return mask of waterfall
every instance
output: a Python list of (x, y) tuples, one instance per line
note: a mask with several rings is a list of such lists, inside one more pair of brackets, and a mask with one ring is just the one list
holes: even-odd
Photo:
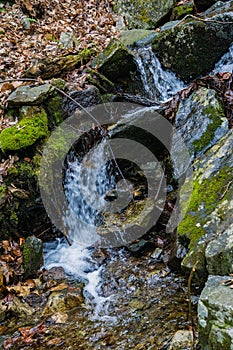
[(209, 74), (215, 74), (219, 72), (233, 72), (233, 42), (230, 47), (228, 52), (224, 55), (223, 56), (216, 64), (214, 70)]
[(184, 83), (179, 79), (177, 78), (175, 74), (169, 71), (163, 69), (160, 62), (152, 50), (150, 46), (144, 48), (140, 48), (136, 51), (135, 56), (140, 78), (142, 85), (142, 95), (147, 98), (160, 102), (164, 102), (170, 98), (185, 87)]
[[(64, 217), (64, 222), (66, 222), (68, 229), (68, 236), (71, 238), (72, 246), (68, 246), (65, 240), (58, 239), (56, 243), (46, 243), (44, 251), (44, 264), (47, 269), (54, 267), (62, 266), (67, 275), (80, 281), (85, 283), (84, 294), (88, 302), (92, 305), (93, 313), (92, 318), (96, 319), (101, 317), (102, 320), (115, 320), (106, 315), (111, 296), (107, 297), (101, 296), (98, 292), (98, 287), (101, 281), (101, 273), (102, 267), (97, 264), (92, 257), (90, 246), (94, 244), (98, 238), (96, 231), (95, 221), (98, 216), (98, 211), (105, 206), (104, 196), (106, 192), (113, 188), (115, 183), (113, 176), (109, 176), (108, 168), (106, 165), (106, 141), (103, 141), (94, 148), (90, 156), (89, 152), (83, 159), (81, 163), (75, 155), (68, 156), (68, 162), (64, 187), (65, 193), (71, 207)], [(80, 220), (78, 226), (74, 216), (78, 216)]]

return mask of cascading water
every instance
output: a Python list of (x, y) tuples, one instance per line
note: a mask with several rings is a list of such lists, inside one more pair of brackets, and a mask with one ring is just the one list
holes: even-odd
[[(94, 312), (92, 317), (99, 318), (101, 314), (103, 319), (110, 319), (107, 315), (108, 301), (111, 301), (111, 296), (107, 297), (103, 297), (98, 294), (98, 286), (102, 278), (100, 278), (102, 267), (97, 264), (92, 257), (91, 250), (87, 248), (96, 242), (97, 238), (95, 222), (98, 212), (104, 207), (106, 202), (104, 199), (105, 193), (112, 189), (115, 184), (115, 180), (113, 176), (109, 176), (106, 165), (106, 142), (103, 141), (93, 149), (91, 159), (88, 153), (81, 162), (72, 154), (67, 167), (65, 186), (64, 187), (66, 196), (69, 200), (70, 208), (64, 217), (64, 221), (68, 227), (68, 233), (73, 245), (69, 247), (64, 240), (59, 239), (55, 245), (50, 243), (46, 244), (45, 249), (45, 266), (47, 269), (58, 266), (62, 266), (67, 274), (85, 283), (84, 295), (89, 302), (93, 305)], [(77, 215), (80, 219), (78, 223), (73, 217)]]
[[(106, 204), (104, 197), (107, 191), (111, 190), (115, 185), (115, 181), (114, 177), (110, 176), (106, 165), (106, 144), (102, 141), (91, 154), (91, 156), (87, 154), (80, 163), (77, 158), (70, 160), (66, 175), (65, 192), (73, 211), (67, 212), (64, 218), (69, 228), (68, 234), (72, 241), (72, 247), (68, 246), (65, 240), (59, 240), (55, 243), (49, 243), (45, 245), (45, 267), (48, 269), (55, 266), (62, 266), (67, 274), (69, 276), (85, 283), (84, 294), (92, 310), (92, 318), (110, 321), (116, 321), (116, 318), (109, 317), (109, 307), (113, 299), (117, 299), (115, 294), (115, 290), (119, 291), (123, 287), (125, 295), (134, 295), (137, 289), (134, 284), (141, 280), (138, 276), (138, 267), (131, 267), (131, 272), (127, 283), (120, 277), (113, 283), (106, 287), (108, 291), (104, 293), (106, 283), (103, 276), (106, 271), (106, 266), (99, 264), (93, 255), (93, 249), (88, 248), (96, 241), (96, 222), (99, 218), (99, 212)], [(169, 99), (179, 91), (185, 87), (183, 82), (176, 78), (174, 74), (168, 71), (163, 70), (160, 63), (152, 51), (150, 47), (137, 50), (136, 59), (143, 87), (143, 93), (145, 97), (163, 102)], [(233, 46), (231, 46), (229, 51), (216, 65), (213, 73), (228, 71), (232, 71), (232, 64)], [(125, 250), (123, 249), (118, 251), (119, 259), (123, 264), (123, 268), (127, 269), (124, 265)], [(79, 215), (82, 219), (78, 228), (74, 223), (74, 215)], [(155, 280), (149, 277), (145, 277), (144, 281), (150, 285)], [(110, 265), (114, 258), (114, 252), (111, 251)], [(88, 223), (88, 232), (85, 224)], [(156, 284), (159, 280), (160, 279), (156, 279)]]
[(179, 91), (185, 87), (184, 83), (179, 79), (177, 78), (175, 74), (169, 71), (163, 69), (160, 62), (152, 50), (150, 46), (138, 49), (135, 54), (137, 64), (143, 88), (142, 94), (147, 98), (160, 102), (164, 102), (173, 96)]
[(219, 72), (233, 72), (233, 42), (230, 47), (228, 52), (225, 54), (223, 56), (216, 64), (214, 69), (211, 73), (211, 74), (215, 74)]

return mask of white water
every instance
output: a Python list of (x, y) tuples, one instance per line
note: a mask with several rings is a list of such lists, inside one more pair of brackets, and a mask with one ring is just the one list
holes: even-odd
[[(105, 164), (106, 156), (104, 142), (90, 155), (85, 157), (81, 164), (76, 160), (70, 164), (70, 169), (67, 173), (67, 180), (65, 188), (72, 209), (67, 213), (64, 219), (69, 228), (67, 233), (73, 242), (71, 247), (63, 240), (58, 240), (56, 244), (46, 244), (44, 257), (45, 261), (45, 266), (47, 269), (57, 266), (62, 266), (67, 274), (77, 279), (85, 282), (84, 294), (92, 310), (92, 318), (110, 321), (116, 320), (108, 315), (108, 308), (114, 295), (106, 297), (101, 294), (101, 273), (103, 268), (96, 263), (92, 256), (91, 251), (88, 247), (96, 241), (97, 237), (94, 222), (97, 216), (96, 214), (105, 205), (104, 194), (110, 189), (114, 187), (114, 178), (109, 179), (106, 168), (100, 164)], [(183, 82), (176, 78), (175, 74), (168, 71), (163, 70), (160, 63), (152, 51), (150, 47), (138, 50), (136, 59), (144, 91), (144, 96), (148, 98), (163, 102), (170, 98), (185, 87)], [(232, 71), (233, 65), (233, 44), (229, 51), (216, 65), (213, 73), (228, 71)], [(77, 225), (76, 214), (82, 219)]]
[(211, 73), (211, 74), (215, 74), (219, 72), (223, 73), (224, 72), (233, 72), (233, 42), (232, 45), (230, 47), (228, 52), (224, 55), (223, 56), (216, 64), (214, 69)]
[(179, 91), (186, 87), (181, 80), (177, 78), (175, 74), (167, 70), (163, 69), (160, 62), (154, 53), (151, 47), (147, 47), (138, 49), (136, 53), (136, 61), (140, 75), (144, 91), (143, 90), (143, 95), (148, 98), (160, 102), (164, 102), (173, 96)]

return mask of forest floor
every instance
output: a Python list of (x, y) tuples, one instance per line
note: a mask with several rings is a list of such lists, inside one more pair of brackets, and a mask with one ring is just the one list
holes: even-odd
[[(38, 59), (49, 58), (79, 53), (84, 49), (95, 49), (99, 52), (103, 50), (112, 38), (117, 36), (118, 32), (116, 25), (117, 17), (112, 10), (111, 1), (105, 0), (90, 0), (86, 1), (80, 0), (53, 0), (49, 1), (43, 0), (19, 0), (11, 5), (5, 1), (0, 1), (0, 117), (1, 115), (1, 109), (5, 104), (6, 98), (13, 89), (22, 84), (22, 82), (13, 82), (4, 85), (4, 80), (22, 78), (26, 70)], [(78, 83), (85, 66), (78, 68), (61, 77), (66, 81)], [(65, 32), (72, 40), (66, 45), (62, 44), (62, 36)]]

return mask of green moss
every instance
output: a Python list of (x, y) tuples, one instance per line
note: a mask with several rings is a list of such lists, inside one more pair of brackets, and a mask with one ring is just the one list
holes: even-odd
[(186, 16), (186, 15), (191, 14), (194, 12), (194, 5), (192, 1), (190, 2), (181, 4), (173, 8), (172, 14), (171, 17), (171, 21), (181, 19)]
[(66, 83), (63, 79), (59, 78), (53, 78), (50, 82), (51, 85), (58, 88), (62, 90), (65, 88), (66, 84)]
[(3, 151), (15, 151), (32, 145), (38, 140), (48, 135), (48, 121), (47, 116), (44, 110), (34, 107), (34, 116), (29, 115), (21, 120), (18, 125), (3, 130), (0, 134), (0, 146)]
[(64, 117), (64, 113), (62, 107), (62, 99), (56, 92), (54, 97), (47, 100), (46, 103), (46, 108), (50, 117), (52, 120), (52, 124), (57, 125), (58, 125), (62, 122)]
[[(226, 199), (227, 199), (228, 193), (222, 196), (223, 190), (229, 183), (232, 179), (232, 168), (224, 167), (215, 175), (210, 179), (204, 179), (200, 184), (197, 179), (194, 183), (192, 195), (188, 210), (184, 218), (180, 223), (177, 228), (177, 232), (180, 237), (186, 237), (190, 242), (189, 247), (190, 249), (194, 248), (197, 241), (201, 236), (207, 233), (204, 227), (209, 215), (213, 212), (217, 204)], [(224, 220), (224, 216), (222, 213), (222, 217)]]
[(214, 139), (216, 130), (221, 126), (222, 122), (221, 116), (222, 117), (224, 117), (224, 113), (221, 105), (219, 103), (218, 106), (213, 106), (209, 105), (209, 106), (204, 108), (203, 110), (203, 114), (207, 116), (211, 121), (207, 126), (206, 130), (200, 139), (194, 141), (193, 144), (194, 148), (197, 153), (201, 151), (207, 147), (211, 142)]

